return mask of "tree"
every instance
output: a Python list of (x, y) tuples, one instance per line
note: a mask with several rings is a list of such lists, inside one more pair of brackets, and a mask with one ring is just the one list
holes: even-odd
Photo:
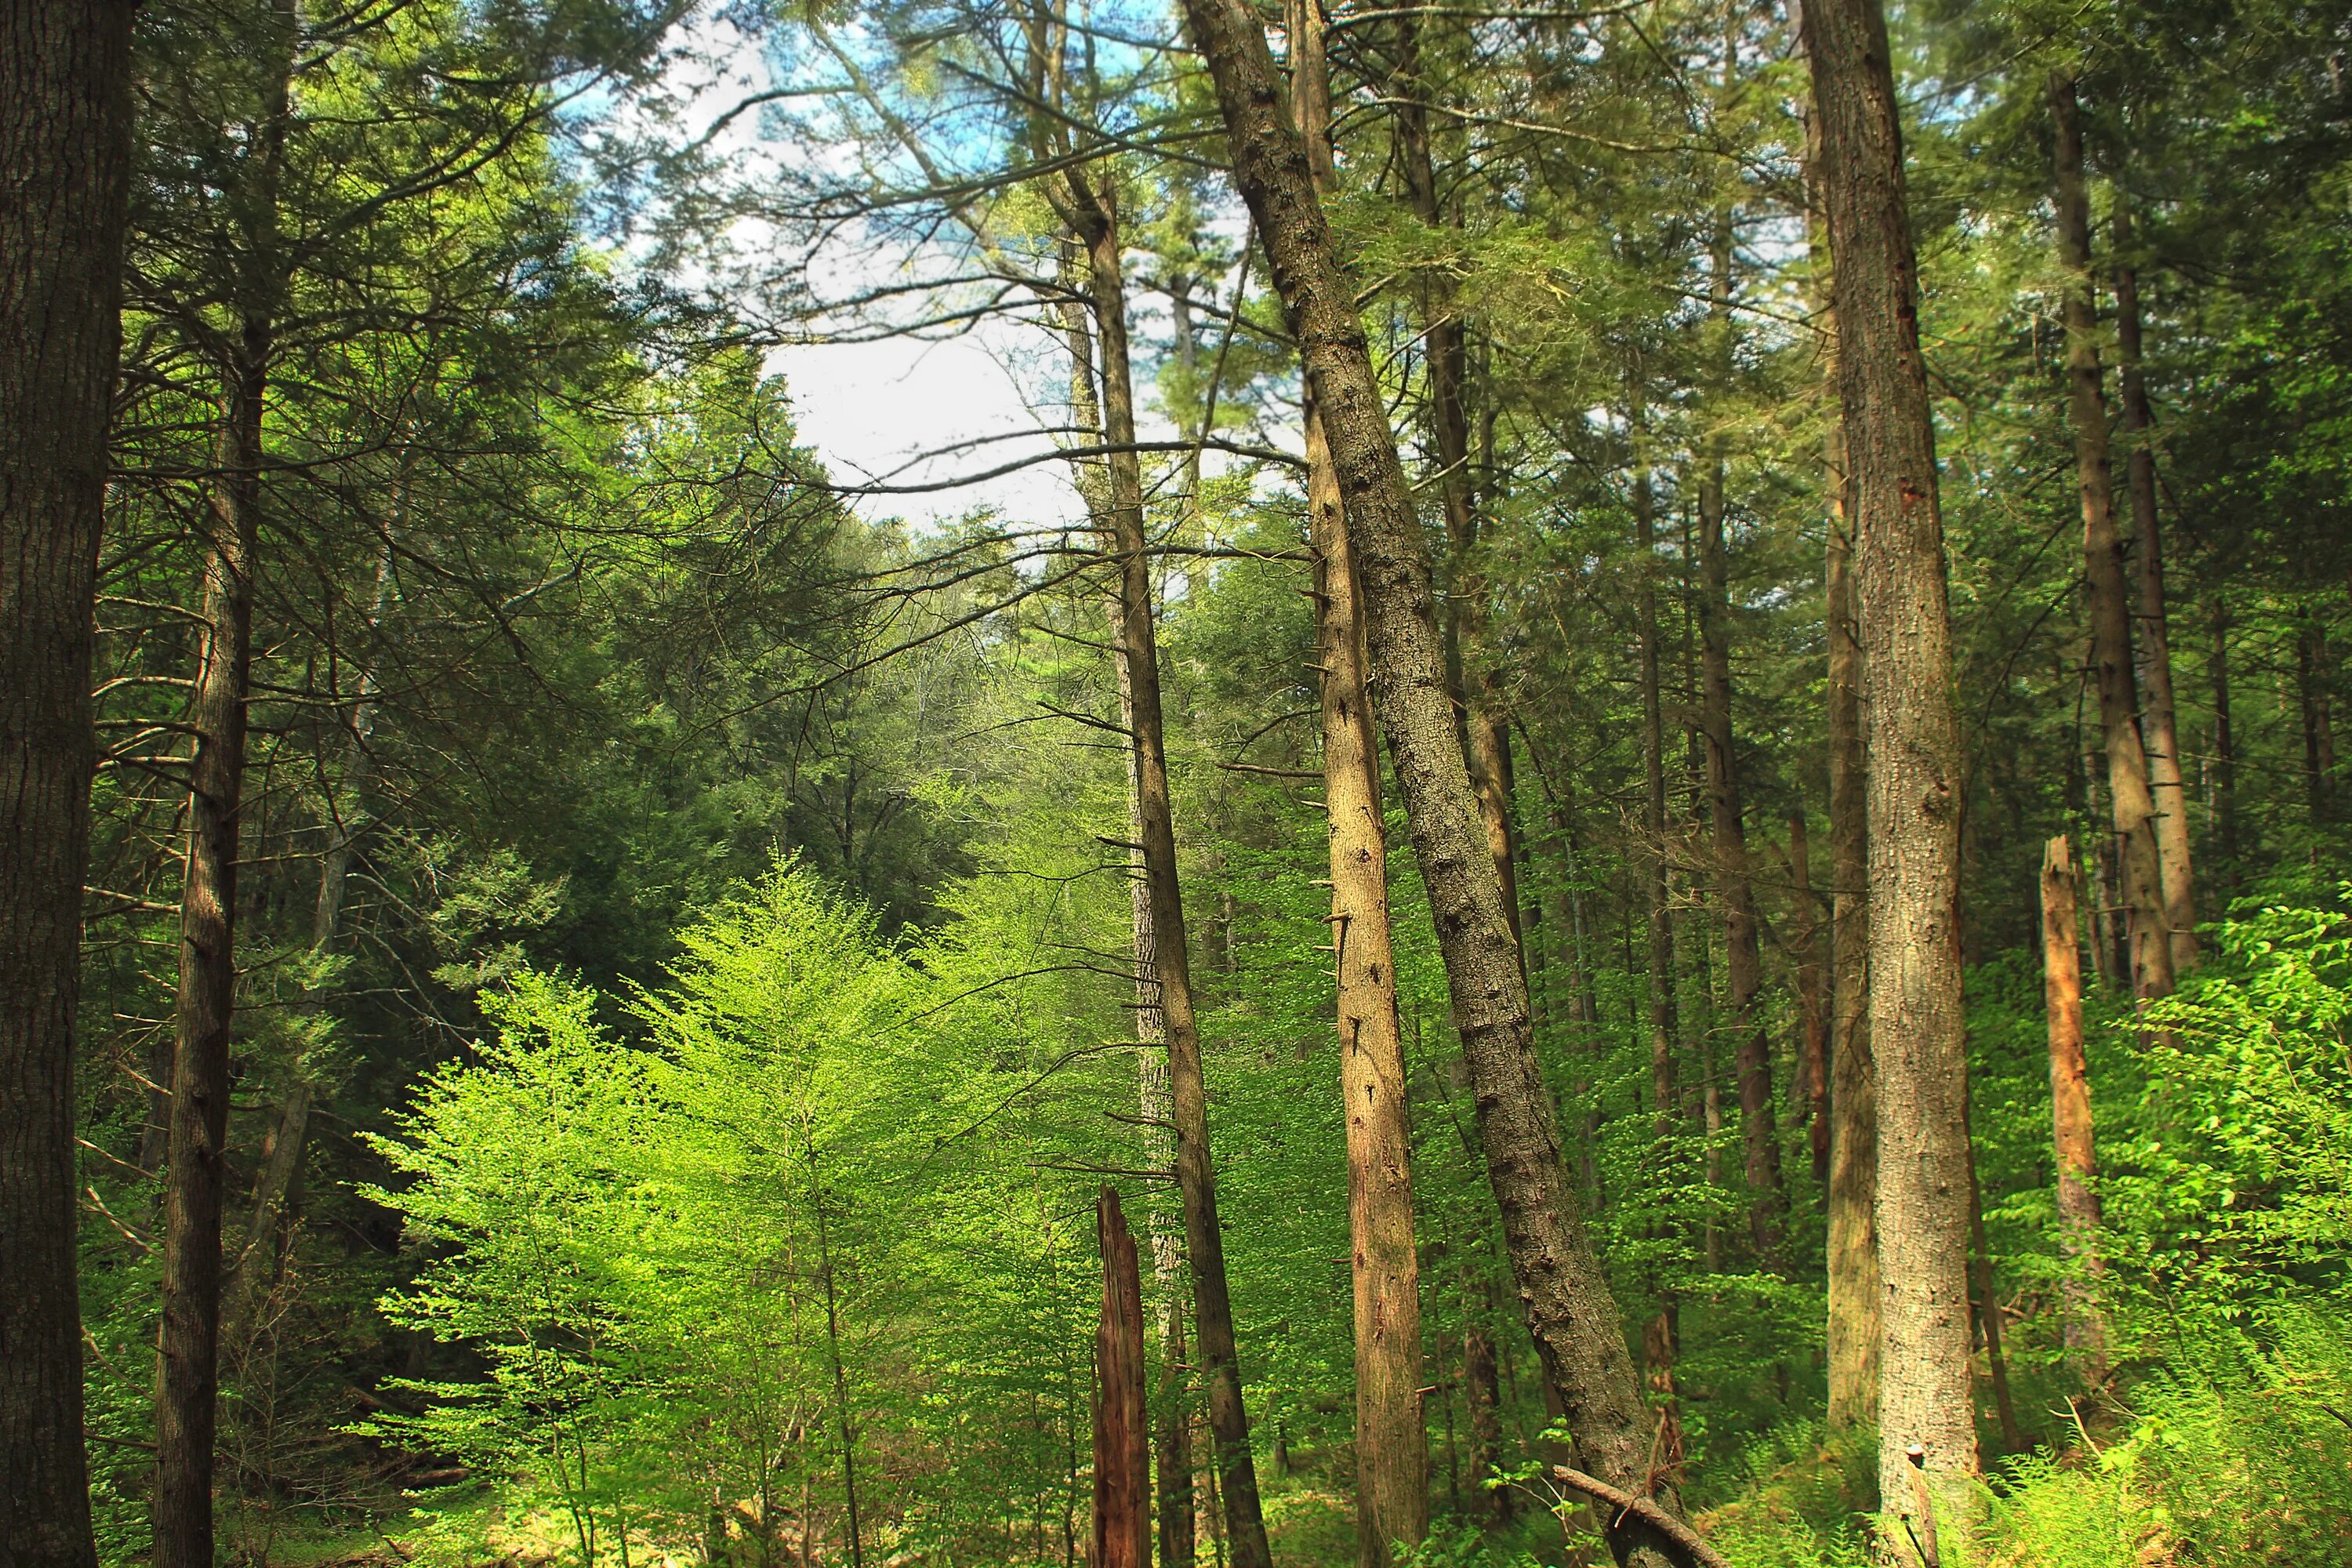
[(1879, 1475), (1884, 1507), (1911, 1516), (1912, 1448), (1919, 1448), (1941, 1525), (1967, 1530), (1977, 1466), (1968, 1318), (1969, 1157), (1965, 1048), (1957, 916), (1961, 769), (1952, 697), (1951, 633), (1933, 428), (1918, 326), (1917, 266), (1906, 199), (1901, 131), (1884, 14), (1876, 0), (1831, 0), (1804, 10), (1806, 52), (1822, 132), (1822, 184), (1832, 253), (1848, 513), (1853, 521), (1862, 671), (1871, 715), (1867, 757), (1870, 1035), (1876, 1068), (1877, 1181), (1874, 1211), (1882, 1282)]
[(89, 792), (95, 761), (90, 698), (98, 543), (107, 475), (106, 435), (115, 379), (131, 115), (130, 58), (133, 6), (110, 0), (14, 0), (0, 16), (0, 1243), (9, 1259), (0, 1281), (0, 1470), (9, 1477), (0, 1519), (10, 1561), (33, 1568), (88, 1568), (95, 1562), (88, 1501), (77, 1249), (76, 1061), (82, 898), (90, 840)]

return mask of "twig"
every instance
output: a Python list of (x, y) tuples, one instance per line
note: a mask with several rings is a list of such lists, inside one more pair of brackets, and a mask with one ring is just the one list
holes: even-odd
[(1704, 1539), (1651, 1499), (1620, 1489), (1585, 1473), (1565, 1466), (1554, 1466), (1553, 1474), (1572, 1488), (1616, 1510), (1621, 1518), (1630, 1512), (1655, 1530), (1664, 1539), (1670, 1552), (1689, 1568), (1732, 1568), (1728, 1560)]

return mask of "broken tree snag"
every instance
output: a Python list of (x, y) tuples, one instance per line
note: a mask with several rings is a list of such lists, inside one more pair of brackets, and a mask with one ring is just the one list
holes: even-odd
[(2083, 1024), (2075, 868), (2065, 835), (2049, 839), (2040, 876), (2051, 1090), (2062, 1245), (2074, 1266), (2064, 1285), (2064, 1345), (2092, 1382), (2104, 1377), (2105, 1331), (2088, 1280), (2101, 1267), (2096, 1247), (2099, 1205), (2091, 1184), (2096, 1173)]
[(1115, 1190), (1107, 1184), (1100, 1188), (1097, 1202), (1097, 1231), (1103, 1267), (1102, 1303), (1096, 1342), (1096, 1384), (1093, 1405), (1094, 1442), (1094, 1568), (1150, 1568), (1149, 1431), (1145, 1387), (1144, 1326), (1138, 1249)]

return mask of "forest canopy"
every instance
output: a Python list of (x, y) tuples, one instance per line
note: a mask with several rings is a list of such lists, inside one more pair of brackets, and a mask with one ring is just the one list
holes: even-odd
[(2328, 1565), (2352, 1558), (2352, 787), (2332, 731), (2352, 629), (2352, 6), (2336, 0), (1507, 3), (531, 0), (0, 0), (0, 1563), (11, 1567), (1391, 1568)]

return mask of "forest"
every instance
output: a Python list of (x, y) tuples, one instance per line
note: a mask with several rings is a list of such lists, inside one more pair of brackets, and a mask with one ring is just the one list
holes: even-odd
[(2352, 782), (2332, 729), (2352, 635), (2352, 0), (0, 0), (0, 1568), (2274, 1568), (2352, 1563)]

